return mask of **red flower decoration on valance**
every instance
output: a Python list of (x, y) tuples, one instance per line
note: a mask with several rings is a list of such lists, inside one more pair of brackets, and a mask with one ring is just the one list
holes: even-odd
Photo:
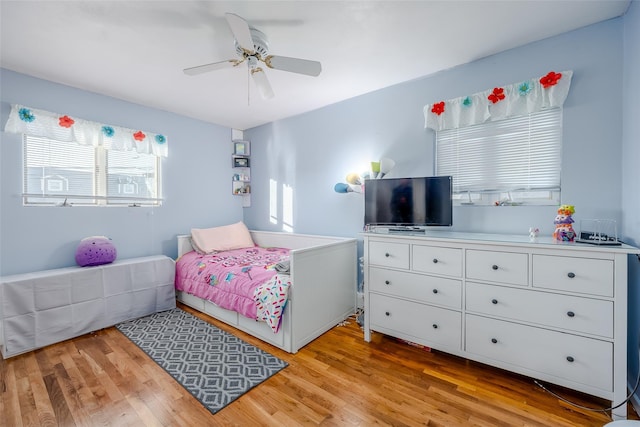
[(551, 71), (546, 75), (541, 78), (540, 77), (540, 82), (543, 87), (544, 88), (548, 88), (557, 84), (560, 79), (562, 78), (562, 74)]
[(445, 111), (445, 103), (443, 100), (442, 102), (436, 103), (434, 104), (432, 109), (431, 110), (433, 113), (439, 116), (440, 115)]
[(59, 118), (59, 126), (67, 128), (70, 128), (75, 122), (73, 119), (66, 115)]
[(139, 131), (135, 133), (134, 132), (133, 136), (136, 141), (143, 141), (146, 137), (146, 135), (141, 131)]
[(504, 99), (505, 99), (504, 90), (503, 88), (494, 88), (491, 94), (489, 96), (488, 94), (488, 99), (494, 104)]

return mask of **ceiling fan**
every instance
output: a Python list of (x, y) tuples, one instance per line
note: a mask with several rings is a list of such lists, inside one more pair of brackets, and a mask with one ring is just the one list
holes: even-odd
[(260, 65), (261, 61), (269, 68), (317, 77), (321, 71), (321, 62), (281, 56), (269, 55), (268, 49), (269, 45), (265, 34), (249, 25), (242, 17), (232, 13), (226, 13), (225, 16), (234, 37), (235, 49), (239, 59), (231, 59), (184, 69), (184, 73), (190, 76), (226, 68), (236, 67), (247, 61), (249, 71), (256, 85), (259, 89), (264, 99), (272, 98), (274, 93), (263, 69)]

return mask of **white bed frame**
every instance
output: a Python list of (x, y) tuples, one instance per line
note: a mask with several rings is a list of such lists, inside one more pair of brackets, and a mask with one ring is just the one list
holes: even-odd
[[(182, 291), (176, 291), (177, 300), (290, 353), (295, 353), (301, 348), (354, 313), (356, 305), (357, 275), (357, 239), (273, 232), (251, 231), (252, 238), (259, 247), (281, 247), (290, 249), (290, 270), (292, 285), (279, 332), (275, 334), (266, 323), (247, 318), (235, 312), (221, 308), (213, 303)], [(193, 250), (189, 235), (178, 235), (178, 257)]]

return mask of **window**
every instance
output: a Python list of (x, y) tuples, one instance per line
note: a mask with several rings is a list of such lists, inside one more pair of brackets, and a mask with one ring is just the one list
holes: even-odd
[(75, 143), (25, 135), (23, 140), (24, 152), (23, 199), (25, 205), (54, 205), (58, 204), (139, 206), (144, 205), (159, 206), (161, 202), (160, 158), (152, 154), (139, 153), (135, 151), (124, 151), (106, 150), (102, 147), (85, 146)]
[(508, 205), (531, 204), (543, 204), (554, 205), (560, 202), (560, 185), (562, 126), (562, 108), (552, 108), (537, 112), (455, 129), (439, 130), (436, 135), (436, 175), (453, 175), (454, 190), (454, 199), (461, 204), (503, 204)]

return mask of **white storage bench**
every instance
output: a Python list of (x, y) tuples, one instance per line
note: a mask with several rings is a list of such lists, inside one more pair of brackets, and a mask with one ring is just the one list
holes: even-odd
[(114, 325), (123, 321), (174, 308), (176, 304), (174, 283), (175, 277), (175, 262), (167, 256), (151, 256), (116, 261), (110, 264), (90, 267), (72, 267), (0, 277), (0, 351), (3, 357), (7, 358), (90, 332)]

